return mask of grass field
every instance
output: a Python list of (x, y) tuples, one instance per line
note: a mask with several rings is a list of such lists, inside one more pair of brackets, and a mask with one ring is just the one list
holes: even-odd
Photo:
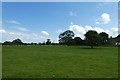
[(89, 49), (88, 47), (72, 46), (69, 47), (65, 46), (4, 46), (2, 47), (3, 51), (3, 78), (50, 78), (54, 77), (59, 78), (117, 78), (118, 76), (118, 51), (117, 47), (98, 47), (94, 49)]

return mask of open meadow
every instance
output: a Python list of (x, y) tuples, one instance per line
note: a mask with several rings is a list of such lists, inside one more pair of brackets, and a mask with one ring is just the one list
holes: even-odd
[(48, 45), (50, 46), (4, 46), (2, 47), (3, 69), (3, 78), (53, 78), (51, 77), (60, 78), (117, 78), (118, 76), (118, 48), (116, 47), (96, 47), (93, 49), (88, 48), (90, 47), (72, 46), (54, 46)]

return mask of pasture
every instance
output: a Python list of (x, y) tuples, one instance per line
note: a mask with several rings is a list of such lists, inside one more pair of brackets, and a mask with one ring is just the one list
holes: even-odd
[(118, 76), (118, 48), (116, 47), (96, 47), (93, 49), (88, 48), (90, 47), (72, 46), (68, 46), (70, 47), (64, 46), (4, 46), (2, 47), (3, 69), (3, 78), (54, 78), (52, 77), (59, 78), (117, 78)]

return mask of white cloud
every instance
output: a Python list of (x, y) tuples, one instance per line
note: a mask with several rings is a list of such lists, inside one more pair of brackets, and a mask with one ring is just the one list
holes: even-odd
[(118, 28), (111, 28), (108, 30), (105, 31), (108, 32), (109, 35), (113, 37), (116, 37), (118, 34)]
[(49, 36), (49, 33), (45, 31), (41, 31), (41, 33), (45, 36)]
[(118, 28), (111, 28), (112, 31), (118, 32)]
[(79, 36), (79, 37), (83, 38), (84, 35), (82, 34), (85, 34), (86, 31), (85, 30), (82, 26), (71, 24), (69, 27), (69, 29), (75, 33), (75, 37)]
[(23, 33), (17, 32), (8, 32), (8, 34), (13, 35), (19, 35), (19, 36)]
[(93, 27), (86, 25), (85, 28), (86, 31), (90, 30), (94, 30), (98, 32), (98, 33), (103, 32), (104, 32), (106, 31), (99, 27)]
[(100, 24), (100, 21), (99, 23), (97, 19), (96, 24)]
[[(56, 38), (51, 38), (49, 37), (49, 33), (48, 33), (45, 31), (41, 31), (41, 34), (37, 33), (31, 33), (29, 32), (25, 33), (27, 32), (17, 31), (19, 32), (15, 31), (10, 31), (0, 28), (0, 34), (1, 32), (3, 36), (2, 37), (3, 42), (4, 41), (8, 40), (11, 41), (17, 38), (19, 38), (24, 42), (42, 42), (47, 40), (45, 39), (51, 39), (52, 42), (57, 42), (58, 44), (58, 37)], [(78, 25), (72, 23), (69, 27), (69, 29), (73, 31), (75, 33), (75, 37), (82, 37), (80, 38), (84, 39), (84, 34), (89, 30), (96, 30), (99, 34), (101, 32), (105, 32), (109, 34), (111, 36), (116, 37), (118, 34), (118, 28), (102, 29), (104, 28), (90, 26), (88, 25), (84, 26)]]
[(77, 16), (77, 14), (75, 12), (71, 11), (69, 13), (70, 16)]
[(106, 31), (101, 28), (97, 27), (96, 27), (93, 29), (99, 33), (101, 32), (105, 32)]
[(91, 30), (95, 30), (90, 26), (86, 25), (85, 28), (86, 31)]
[(7, 23), (14, 24), (21, 24), (17, 21), (13, 20), (7, 20)]
[(23, 31), (30, 31), (26, 28), (22, 27), (16, 27), (18, 30)]
[(52, 43), (59, 43), (59, 38), (52, 38)]
[(104, 12), (101, 16), (102, 19), (105, 24), (106, 24), (111, 21), (110, 16), (109, 14), (105, 13)]
[(108, 13), (104, 13), (100, 15), (102, 16), (96, 20), (96, 24), (107, 24), (111, 21), (110, 16)]
[(12, 41), (13, 39), (20, 38), (20, 37), (22, 34), (23, 33), (13, 31), (9, 31), (5, 30), (7, 32), (2, 33), (2, 39), (3, 41), (7, 40), (8, 41)]
[(30, 34), (26, 33), (23, 33), (21, 37), (22, 38), (24, 42), (40, 42), (41, 39), (42, 41), (41, 37), (42, 36), (36, 33), (28, 33)]
[(85, 29), (81, 26), (77, 25), (70, 25), (70, 30), (71, 30), (78, 34), (81, 33), (85, 33)]
[[(3, 39), (0, 39), (2, 42), (7, 41), (13, 41), (13, 40), (18, 38), (22, 40), (24, 42), (31, 43), (32, 42), (36, 42), (36, 43), (45, 41), (45, 40), (49, 38), (46, 36), (41, 35), (38, 33), (26, 33), (13, 31), (8, 31), (4, 30), (7, 31), (3, 33), (1, 37), (1, 34), (0, 37)], [(2, 32), (3, 32), (3, 31), (2, 30)]]
[(5, 30), (1, 28), (0, 29), (0, 33), (6, 33), (6, 30)]
[(75, 37), (82, 37), (80, 38), (84, 39), (84, 34), (89, 30), (94, 30), (98, 32), (98, 33), (103, 32), (107, 32), (105, 33), (109, 34), (109, 36), (111, 36), (116, 37), (118, 34), (118, 28), (116, 28), (105, 29), (98, 27), (94, 27), (86, 25), (87, 26), (83, 27), (79, 25), (77, 25), (71, 24), (69, 27), (69, 29), (75, 33)]
[(71, 24), (69, 27), (69, 29), (75, 33), (75, 37), (81, 37), (83, 39), (84, 38), (84, 34), (89, 30), (94, 30), (98, 32), (98, 33), (103, 32), (105, 32), (105, 30), (101, 28), (97, 27), (93, 27), (86, 25), (85, 27), (78, 25)]

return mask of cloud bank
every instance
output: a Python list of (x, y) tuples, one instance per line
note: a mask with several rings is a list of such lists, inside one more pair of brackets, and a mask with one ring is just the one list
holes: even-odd
[(89, 30), (94, 30), (98, 32), (98, 33), (103, 32), (107, 32), (105, 33), (109, 34), (109, 36), (116, 37), (118, 34), (118, 28), (102, 29), (104, 28), (97, 27), (87, 26), (89, 25), (84, 26), (84, 27), (80, 25), (72, 24), (69, 26), (69, 30), (73, 31), (75, 33), (75, 37), (82, 37), (80, 38), (84, 39), (84, 34)]

